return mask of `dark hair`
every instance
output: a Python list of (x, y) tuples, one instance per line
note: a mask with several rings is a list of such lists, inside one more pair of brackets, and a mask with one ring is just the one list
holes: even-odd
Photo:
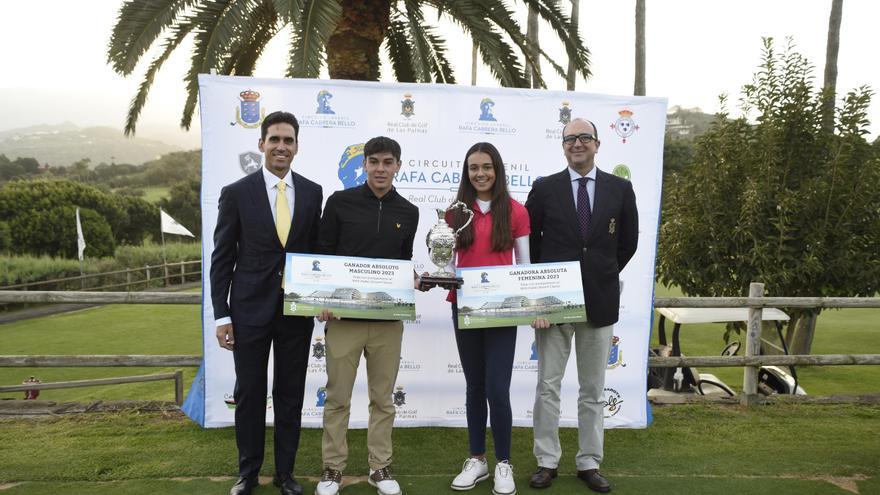
[[(473, 145), (466, 153), (459, 188), (456, 199), (466, 204), (471, 209), (477, 198), (477, 193), (468, 176), (468, 158), (476, 152), (483, 152), (488, 154), (492, 161), (495, 174), (495, 180), (492, 190), (492, 223), (491, 238), (493, 251), (503, 251), (512, 248), (514, 242), (511, 223), (511, 199), (507, 188), (504, 164), (499, 152), (495, 146), (487, 142), (480, 142)], [(461, 232), (458, 238), (456, 248), (460, 250), (466, 249), (472, 245), (474, 241), (473, 223)], [(458, 229), (466, 220), (466, 215), (458, 208), (453, 215), (453, 228)]]
[(401, 153), (401, 146), (394, 140), (384, 136), (380, 136), (369, 139), (364, 145), (363, 154), (365, 158), (366, 158), (374, 154), (386, 152), (391, 153), (397, 161), (400, 161)]
[(276, 124), (283, 123), (289, 124), (294, 127), (295, 137), (298, 141), (299, 124), (296, 118), (292, 113), (281, 111), (275, 111), (266, 116), (261, 124), (261, 140), (265, 140), (267, 133), (269, 127)]
[(565, 124), (562, 130), (562, 134), (564, 138), (565, 134), (565, 129), (567, 128), (568, 124), (575, 120), (581, 120), (587, 122), (592, 126), (594, 131), (593, 133), (594, 137), (597, 141), (599, 140), (598, 129), (596, 125), (591, 121), (590, 120), (578, 117), (579, 118), (572, 119), (569, 123)]

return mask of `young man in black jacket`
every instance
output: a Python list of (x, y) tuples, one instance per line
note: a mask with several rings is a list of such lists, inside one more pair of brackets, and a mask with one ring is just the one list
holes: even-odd
[[(392, 428), (395, 416), (392, 394), (399, 366), (403, 325), (401, 321), (334, 319), (332, 313), (325, 309), (318, 319), (326, 322), (327, 368), (326, 402), (324, 406), (322, 452), (324, 470), (316, 491), (316, 495), (335, 495), (340, 489), (348, 454), (346, 435), (349, 423), (351, 394), (361, 356), (366, 358), (370, 405), (368, 432), (369, 483), (377, 488), (380, 495), (397, 495), (402, 492), (390, 469), (392, 458)], [(358, 187), (336, 192), (327, 199), (317, 247), (321, 253), (342, 256), (411, 260), (419, 215), (418, 208), (402, 197), (393, 187), (394, 176), (401, 166), (399, 143), (386, 137), (375, 137), (364, 145), (364, 160), (367, 177), (366, 183)]]

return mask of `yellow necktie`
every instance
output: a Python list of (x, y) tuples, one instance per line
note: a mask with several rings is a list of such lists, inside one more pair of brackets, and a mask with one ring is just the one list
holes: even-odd
[(276, 221), (276, 230), (282, 246), (285, 246), (288, 238), (291, 224), (291, 220), (289, 204), (285, 192), (287, 184), (281, 180), (277, 185), (278, 190), (275, 203), (276, 213), (275, 219)]

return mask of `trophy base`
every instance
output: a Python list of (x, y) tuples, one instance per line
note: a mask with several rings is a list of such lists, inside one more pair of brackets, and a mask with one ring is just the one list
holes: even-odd
[(460, 287), (463, 283), (463, 279), (458, 277), (437, 276), (431, 275), (429, 276), (421, 276), (421, 285), (427, 289), (438, 287), (445, 289), (454, 290)]

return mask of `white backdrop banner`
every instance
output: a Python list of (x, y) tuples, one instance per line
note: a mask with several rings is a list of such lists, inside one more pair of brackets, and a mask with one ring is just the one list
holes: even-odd
[[(622, 274), (623, 286), (620, 320), (615, 326), (612, 350), (607, 365), (605, 427), (644, 427), (651, 421), (646, 396), (646, 377), (662, 172), (662, 155), (666, 108), (666, 99), (553, 91), (422, 84), (391, 84), (330, 80), (265, 79), (199, 75), (202, 143), (202, 192), (204, 393), (197, 421), (210, 428), (234, 424), (233, 392), (235, 380), (232, 354), (217, 345), (210, 292), (210, 264), (220, 188), (260, 168), (263, 158), (258, 149), (261, 118), (275, 110), (294, 112), (300, 123), (299, 150), (292, 169), (323, 186), (325, 199), (334, 191), (364, 183), (362, 148), (367, 139), (383, 134), (398, 141), (402, 148), (402, 166), (393, 183), (401, 195), (420, 208), (420, 225), (416, 236), (414, 260), (418, 272), (435, 270), (429, 261), (424, 237), (437, 220), (435, 208), (445, 208), (453, 201), (462, 175), (464, 154), (475, 142), (488, 141), (496, 145), (505, 161), (509, 190), (523, 204), (535, 179), (563, 170), (566, 165), (561, 146), (562, 123), (579, 116), (595, 122), (602, 144), (596, 159), (599, 168), (632, 181), (637, 198), (640, 226), (638, 250)], [(465, 426), (465, 384), (453, 334), (450, 308), (445, 292), (437, 289), (416, 295), (416, 319), (405, 323), (400, 369), (394, 393), (397, 426)], [(515, 426), (531, 426), (537, 364), (531, 327), (519, 327), (511, 393)], [(305, 427), (321, 427), (326, 381), (323, 324), (315, 322), (302, 422)], [(572, 354), (563, 383), (561, 426), (577, 426), (577, 375)], [(365, 367), (362, 361), (352, 399), (351, 427), (366, 427), (368, 417)], [(274, 421), (269, 397), (267, 422)]]

